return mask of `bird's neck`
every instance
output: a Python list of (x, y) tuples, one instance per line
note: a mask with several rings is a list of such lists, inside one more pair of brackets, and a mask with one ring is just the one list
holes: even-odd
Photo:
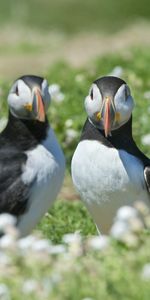
[[(111, 142), (113, 146), (124, 146), (130, 142), (130, 143), (135, 141), (133, 141), (132, 130), (132, 115), (129, 120), (123, 125), (119, 128), (115, 130), (112, 131), (110, 136), (107, 137), (107, 140)], [(103, 135), (104, 137), (104, 132), (102, 129), (101, 132)]]
[(95, 140), (99, 142), (107, 147), (112, 148), (114, 148), (118, 150), (123, 150), (130, 154), (135, 156), (142, 160), (144, 164), (145, 165), (150, 164), (150, 160), (144, 155), (137, 146), (132, 136), (132, 115), (131, 117), (126, 124), (125, 124), (119, 128), (113, 131), (112, 130), (112, 135), (106, 138), (105, 135), (104, 131), (100, 129), (97, 127), (87, 119), (83, 128), (83, 130), (81, 136), (80, 141), (87, 140)]
[(9, 139), (11, 142), (15, 142), (15, 144), (19, 146), (21, 149), (25, 150), (34, 147), (40, 143), (46, 138), (48, 126), (48, 122), (47, 117), (45, 122), (40, 122), (36, 120), (29, 120), (21, 119), (14, 117), (9, 111), (9, 116), (7, 125), (5, 129), (2, 134), (5, 138)]
[(129, 147), (129, 145), (135, 145), (135, 143), (132, 136), (132, 117), (131, 117), (126, 124), (117, 129), (112, 131), (111, 136), (108, 136), (106, 139), (105, 135), (104, 130), (102, 130), (94, 124), (88, 119), (87, 120), (84, 126), (81, 137), (81, 140), (86, 140), (84, 139), (93, 140), (97, 140), (108, 147), (113, 147), (117, 149), (125, 149)]
[(111, 131), (111, 135), (110, 135), (107, 137), (105, 137), (105, 133), (98, 125), (93, 123), (90, 119), (87, 119), (87, 120), (83, 129), (83, 132), (81, 138), (85, 136), (85, 135), (88, 136), (89, 134), (90, 139), (94, 139), (94, 138), (99, 140), (103, 143), (113, 147), (120, 148), (124, 148), (124, 146), (130, 139), (130, 142), (133, 141), (132, 132), (132, 115), (129, 120), (123, 125), (119, 128)]

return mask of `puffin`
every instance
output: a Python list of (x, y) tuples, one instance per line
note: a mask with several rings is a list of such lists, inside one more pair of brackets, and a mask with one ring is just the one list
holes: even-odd
[(53, 130), (49, 124), (47, 116), (47, 112), (50, 102), (49, 86), (47, 80), (41, 77), (33, 75), (24, 75), (16, 80), (12, 86), (8, 95), (8, 104), (9, 110), (8, 117), (8, 121), (6, 126), (0, 135), (0, 214), (7, 213), (14, 215), (17, 219), (17, 227), (20, 237), (28, 235), (47, 211), (57, 196), (63, 183), (65, 168), (65, 157), (57, 140)]
[(133, 206), (134, 201), (141, 200), (150, 207), (150, 159), (144, 155), (137, 146), (132, 135), (132, 112), (134, 108), (134, 100), (129, 87), (123, 79), (113, 76), (104, 76), (94, 81), (85, 100), (85, 109), (87, 114), (87, 118), (83, 128), (79, 142), (72, 158), (71, 167), (72, 178), (74, 185), (95, 222), (99, 233), (104, 234), (108, 234), (110, 230), (117, 210), (122, 206)]

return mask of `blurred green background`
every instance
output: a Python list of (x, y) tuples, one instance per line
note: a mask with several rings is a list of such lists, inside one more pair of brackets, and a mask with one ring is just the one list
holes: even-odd
[(117, 0), (88, 0), (84, 1), (76, 0), (45, 0), (41, 1), (37, 0), (13, 0), (15, 1), (8, 0), (0, 2), (0, 79), (7, 78), (11, 79), (24, 73), (43, 73), (55, 62), (59, 60), (65, 60), (77, 67), (88, 64), (95, 57), (107, 53), (123, 50), (129, 46), (138, 45), (144, 46), (149, 44), (149, 27), (150, 11), (149, 0), (125, 0), (121, 1)]
[(145, 0), (141, 1), (137, 0), (97, 0), (58, 0), (54, 1), (50, 0), (28, 0), (24, 1), (14, 0), (8, 0), (4, 1), (1, 1), (0, 14), (0, 21), (1, 25), (14, 24), (28, 27), (28, 29), (34, 28), (40, 30), (56, 30), (70, 34), (85, 31), (91, 32), (94, 31), (101, 31), (112, 32), (120, 30), (124, 26), (126, 26), (138, 20), (149, 20), (150, 14), (149, 0)]

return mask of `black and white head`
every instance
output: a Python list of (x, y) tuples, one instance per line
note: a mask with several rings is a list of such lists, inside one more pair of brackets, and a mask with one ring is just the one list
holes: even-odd
[(88, 115), (90, 121), (96, 126), (103, 130), (107, 138), (110, 134), (111, 136), (111, 131), (118, 129), (130, 119), (134, 105), (134, 101), (131, 95), (130, 89), (129, 88), (125, 81), (119, 78), (111, 76), (105, 76), (94, 81), (91, 87), (88, 95), (85, 100), (85, 108)]
[(50, 103), (50, 96), (48, 88), (48, 84), (47, 80), (41, 77), (36, 76), (32, 75), (26, 75), (17, 79), (14, 83), (10, 90), (8, 97), (8, 103), (11, 114), (17, 118), (29, 120), (37, 120), (41, 122), (45, 122), (46, 113), (48, 109), (48, 107)]

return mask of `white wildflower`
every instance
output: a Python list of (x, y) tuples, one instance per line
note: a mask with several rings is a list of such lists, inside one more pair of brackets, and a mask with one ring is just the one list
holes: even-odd
[(39, 252), (44, 251), (49, 252), (51, 243), (49, 242), (51, 241), (44, 239), (40, 239), (42, 240), (38, 240), (33, 243), (32, 248), (34, 251)]
[(146, 263), (148, 264), (145, 264), (142, 271), (141, 276), (143, 280), (149, 280), (150, 282), (150, 263)]
[(87, 298), (83, 298), (82, 300), (95, 300), (93, 298), (85, 297)]
[(79, 83), (84, 81), (84, 77), (85, 78), (83, 74), (77, 74), (75, 78), (76, 82), (80, 82)]
[(139, 242), (138, 237), (134, 234), (131, 232), (127, 232), (129, 233), (124, 234), (120, 240), (121, 241), (125, 243), (128, 247), (133, 247), (131, 248), (136, 247), (137, 247)]
[(88, 245), (89, 245), (91, 249), (96, 250), (103, 250), (107, 248), (109, 244), (109, 237), (104, 235), (100, 235), (102, 236), (95, 236), (89, 239)]
[(63, 237), (63, 242), (67, 244), (70, 244), (75, 242), (79, 242), (80, 244), (81, 240), (81, 235), (78, 233), (72, 233), (68, 234), (65, 234)]
[(147, 135), (142, 136), (141, 141), (142, 144), (144, 145), (148, 145), (149, 147), (150, 143), (150, 134), (145, 134)]
[(68, 128), (72, 127), (73, 123), (73, 120), (71, 119), (67, 119), (65, 122), (65, 126)]
[(57, 84), (51, 84), (49, 87), (49, 92), (51, 96), (52, 97), (59, 93), (60, 91), (60, 86)]
[(23, 284), (22, 291), (23, 293), (28, 295), (29, 294), (33, 293), (33, 292), (37, 291), (38, 287), (38, 282), (36, 280), (32, 279), (30, 279), (26, 280)]
[(81, 235), (77, 232), (78, 233), (71, 234), (67, 234), (63, 236), (63, 241), (67, 244), (69, 245), (69, 249), (68, 249), (70, 254), (73, 256), (80, 256), (82, 252), (82, 246), (81, 244), (82, 240)]
[(123, 73), (123, 68), (121, 66), (117, 66), (107, 75), (112, 76), (121, 77)]
[(66, 132), (66, 141), (65, 141), (68, 146), (73, 140), (75, 140), (78, 136), (78, 132), (76, 130), (72, 129), (67, 129)]
[(145, 99), (150, 100), (150, 91), (146, 91), (145, 93), (144, 91), (144, 97)]
[(69, 245), (68, 249), (69, 253), (72, 257), (77, 257), (82, 255), (83, 251), (83, 249), (82, 244), (80, 239), (76, 239), (75, 241), (69, 244), (67, 245)]
[(11, 298), (10, 297), (10, 293), (8, 288), (5, 284), (1, 283), (0, 286), (0, 299), (3, 300), (10, 300)]
[(0, 248), (5, 249), (9, 248), (10, 249), (15, 246), (15, 240), (13, 236), (8, 234), (5, 234), (0, 240)]
[(1, 214), (0, 215), (0, 231), (4, 231), (5, 233), (5, 229), (8, 227), (13, 227), (15, 226), (17, 221), (15, 217), (9, 214), (5, 213)]
[(10, 256), (8, 256), (5, 252), (1, 251), (0, 252), (0, 263), (1, 267), (3, 264), (4, 266), (9, 265), (11, 260), (10, 261)]
[(112, 227), (110, 231), (111, 236), (116, 239), (118, 240), (122, 240), (122, 237), (128, 233), (130, 232), (130, 227), (128, 223), (124, 221), (119, 220), (115, 222)]
[(60, 91), (60, 86), (57, 84), (53, 84), (49, 86), (49, 92), (51, 97), (53, 101), (60, 103), (64, 100), (65, 95)]
[(35, 236), (31, 235), (28, 235), (27, 237), (19, 239), (18, 242), (18, 246), (20, 249), (24, 251), (25, 250), (29, 250), (31, 249), (33, 245), (36, 240)]
[(137, 233), (142, 231), (143, 227), (144, 229), (144, 224), (140, 218), (134, 217), (135, 218), (131, 218), (129, 221), (130, 227), (132, 231), (133, 232)]
[(49, 249), (49, 253), (52, 254), (61, 254), (66, 252), (66, 247), (60, 244), (61, 245), (51, 245)]
[(61, 275), (60, 274), (55, 272), (56, 273), (53, 273), (50, 279), (52, 284), (58, 284), (62, 279)]
[(132, 218), (134, 218), (138, 216), (138, 212), (137, 211), (134, 207), (128, 206), (124, 206), (120, 208), (119, 208), (117, 212), (116, 217), (115, 219), (118, 220), (123, 221), (127, 221)]

